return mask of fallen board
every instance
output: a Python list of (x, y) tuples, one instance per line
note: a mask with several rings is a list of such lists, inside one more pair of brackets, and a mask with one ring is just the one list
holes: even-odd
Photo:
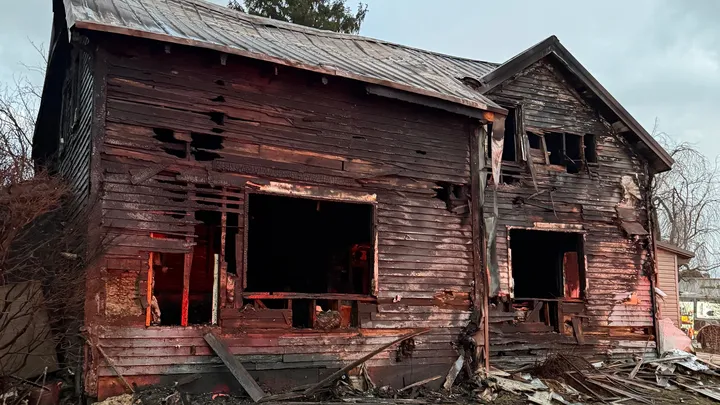
[(257, 402), (266, 395), (262, 389), (242, 365), (230, 352), (228, 348), (223, 341), (212, 332), (210, 332), (203, 337), (210, 346), (253, 400), (255, 402)]
[(308, 389), (304, 391), (304, 395), (307, 396), (314, 394), (318, 390), (332, 383), (343, 375), (348, 371), (358, 366), (376, 355), (382, 351), (395, 344), (416, 336), (429, 332), (430, 329), (424, 329), (404, 335), (390, 343), (384, 345), (380, 347), (359, 359), (350, 363), (336, 372), (327, 377)]

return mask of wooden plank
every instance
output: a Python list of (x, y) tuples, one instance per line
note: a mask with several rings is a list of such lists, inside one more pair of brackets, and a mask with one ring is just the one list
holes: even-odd
[[(193, 253), (192, 251), (188, 253), (185, 253), (184, 258), (183, 279), (182, 302), (181, 322), (181, 326), (188, 326), (189, 306), (190, 273), (191, 273), (193, 257)], [(192, 238), (188, 237), (186, 242), (192, 242)]]
[(374, 350), (361, 358), (350, 363), (306, 390), (303, 392), (307, 396), (312, 395), (320, 389), (330, 384), (350, 370), (362, 364), (376, 355), (395, 344), (425, 333), (429, 332), (431, 329), (423, 329), (402, 336), (399, 338)]
[(573, 329), (577, 342), (581, 345), (585, 344), (585, 340), (582, 328), (582, 322), (581, 318), (574, 316), (573, 316), (571, 320)]
[(209, 332), (204, 337), (205, 340), (220, 358), (236, 379), (255, 402), (257, 402), (266, 395), (262, 389), (242, 365), (230, 352), (228, 348), (223, 341), (212, 332)]

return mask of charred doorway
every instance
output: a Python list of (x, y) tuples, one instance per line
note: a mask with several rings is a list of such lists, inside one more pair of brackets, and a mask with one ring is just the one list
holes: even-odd
[(539, 299), (578, 299), (583, 297), (585, 284), (585, 277), (583, 245), (583, 235), (579, 233), (518, 229), (510, 229), (510, 259), (514, 284), (514, 293), (515, 297)]
[(268, 307), (289, 305), (292, 312), (292, 326), (300, 328), (312, 327), (316, 313), (331, 310), (339, 310), (347, 303), (343, 302), (343, 297), (360, 296), (370, 296), (372, 292), (371, 283), (373, 275), (373, 223), (374, 207), (370, 204), (343, 202), (251, 193), (248, 197), (246, 292), (265, 293), (293, 298), (288, 304), (283, 300), (263, 300)]

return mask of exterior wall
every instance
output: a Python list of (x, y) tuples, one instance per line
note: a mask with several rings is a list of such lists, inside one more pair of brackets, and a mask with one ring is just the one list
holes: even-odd
[[(289, 380), (293, 369), (314, 370), (302, 375), (306, 384), (320, 377), (327, 368), (336, 368), (415, 328), (432, 328), (431, 332), (416, 338), (412, 357), (397, 360), (394, 347), (367, 362), (377, 382), (403, 384), (445, 371), (458, 354), (450, 346), (469, 321), (476, 264), (472, 252), (472, 232), (468, 212), (451, 213), (446, 202), (436, 197), (439, 182), (468, 187), (470, 180), (470, 136), (475, 129), (468, 119), (445, 112), (366, 95), (363, 86), (342, 79), (317, 75), (232, 57), (221, 65), (219, 54), (173, 47), (168, 55), (162, 45), (123, 39), (121, 43), (107, 43), (106, 109), (101, 158), (102, 228), (111, 235), (113, 244), (102, 261), (100, 270), (106, 287), (94, 298), (97, 318), (89, 329), (128, 380), (142, 384), (190, 373), (206, 374), (225, 370), (201, 338), (209, 328), (221, 334), (246, 367), (267, 385), (278, 381), (265, 372), (280, 369)], [(220, 325), (211, 327), (146, 327), (143, 303), (147, 286), (149, 252), (185, 253), (190, 248), (184, 240), (151, 239), (151, 231), (192, 237), (192, 213), (210, 203), (227, 205), (211, 210), (240, 213), (239, 235), (243, 235), (245, 192), (254, 189), (282, 189), (313, 196), (352, 196), (371, 199), (376, 207), (378, 290), (376, 303), (363, 304), (360, 329), (324, 332), (304, 330), (276, 331), (245, 326), (227, 317), (242, 302), (223, 287)], [(154, 137), (156, 129), (223, 136), (219, 158), (209, 162), (177, 158), (163, 151), (166, 145)], [(103, 397), (123, 389), (111, 368), (96, 353), (88, 365), (88, 390)], [(392, 366), (392, 371), (384, 374), (380, 366)], [(225, 114), (220, 124), (217, 113)]]
[(667, 318), (672, 320), (676, 327), (680, 327), (680, 311), (678, 295), (678, 269), (677, 256), (674, 254), (658, 247), (657, 252), (657, 261), (658, 265), (657, 278), (657, 285), (667, 296), (659, 299), (660, 315), (661, 318)]
[(643, 193), (647, 181), (644, 164), (577, 93), (563, 79), (563, 75), (556, 66), (542, 60), (489, 92), (490, 98), (499, 103), (520, 103), (525, 130), (541, 134), (547, 132), (565, 132), (596, 135), (598, 162), (588, 164), (588, 169), (575, 174), (567, 173), (563, 167), (546, 165), (541, 150), (530, 149), (537, 186), (536, 190), (525, 162), (511, 163), (503, 162), (502, 175), (519, 174), (522, 182), (514, 184), (487, 185), (484, 209), (486, 218), (493, 213), (494, 205), (493, 192), (497, 192), (498, 223), (496, 249), (498, 260), (500, 295), (512, 295), (512, 276), (508, 260), (508, 227), (534, 228), (539, 224), (559, 230), (578, 229), (585, 235), (584, 251), (586, 262), (586, 293), (582, 309), (572, 309), (581, 317), (585, 345), (578, 345), (571, 329), (562, 336), (556, 334), (524, 333), (505, 325), (509, 314), (505, 312), (497, 313), (496, 319), (491, 318), (491, 364), (512, 366), (538, 360), (536, 356), (567, 349), (576, 354), (602, 358), (608, 356), (626, 356), (634, 352), (654, 352), (654, 341), (648, 341), (648, 331), (654, 327), (649, 279), (644, 275), (649, 265), (646, 239), (635, 241), (621, 230), (617, 209), (629, 208), (643, 227), (648, 230), (644, 193), (641, 200), (625, 198), (621, 181), (622, 176), (631, 176)]
[(90, 187), (91, 128), (94, 104), (93, 93), (93, 57), (87, 52), (77, 48), (73, 48), (67, 73), (62, 91), (62, 109), (60, 131), (63, 142), (58, 158), (58, 171), (67, 182), (70, 188), (71, 196), (69, 203), (75, 218), (86, 206), (89, 199)]

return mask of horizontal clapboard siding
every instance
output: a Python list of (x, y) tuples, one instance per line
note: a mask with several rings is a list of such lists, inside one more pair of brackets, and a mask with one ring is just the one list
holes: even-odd
[[(497, 204), (499, 215), (497, 234), (497, 249), (501, 293), (510, 293), (512, 286), (508, 245), (508, 227), (533, 227), (537, 222), (569, 224), (582, 227), (585, 233), (586, 277), (587, 286), (586, 307), (583, 323), (588, 345), (578, 347), (571, 335), (569, 343), (525, 335), (514, 337), (523, 343), (503, 351), (504, 357), (495, 356), (496, 361), (504, 361), (522, 352), (529, 343), (540, 354), (556, 351), (569, 344), (573, 352), (600, 358), (611, 353), (618, 355), (624, 351), (613, 349), (614, 345), (627, 345), (626, 355), (648, 351), (648, 346), (637, 342), (649, 338), (642, 332), (653, 326), (649, 279), (644, 274), (649, 254), (628, 237), (618, 225), (616, 209), (623, 201), (621, 178), (626, 175), (637, 181), (641, 188), (645, 181), (643, 163), (623, 140), (612, 134), (596, 113), (570, 86), (557, 66), (544, 60), (535, 64), (492, 91), (490, 97), (499, 101), (512, 99), (521, 103), (525, 129), (534, 133), (565, 132), (579, 135), (590, 134), (596, 135), (598, 162), (580, 173), (567, 173), (562, 167), (545, 165), (540, 150), (532, 150), (538, 191), (534, 188), (531, 174), (522, 168), (521, 185), (501, 185), (497, 191)], [(647, 230), (647, 218), (643, 201), (635, 201), (638, 220)], [(493, 211), (493, 190), (488, 188), (484, 207), (486, 214)], [(503, 348), (502, 340), (509, 336), (491, 334), (491, 347)], [(520, 207), (515, 203), (518, 197), (533, 203)], [(601, 340), (594, 344), (588, 333)], [(630, 302), (625, 299), (632, 296), (638, 299)]]
[(677, 257), (676, 255), (661, 248), (657, 248), (657, 255), (658, 270), (657, 277), (657, 286), (668, 296), (660, 298), (661, 317), (671, 319), (676, 326), (680, 327), (680, 309), (678, 299), (678, 281), (677, 277), (678, 273)]
[[(220, 330), (232, 350), (251, 370), (314, 367), (338, 367), (412, 329), (430, 328), (432, 332), (417, 338), (412, 357), (400, 365), (449, 364), (458, 356), (450, 345), (470, 320), (470, 297), (475, 279), (469, 214), (450, 212), (445, 201), (436, 198), (438, 182), (468, 187), (470, 176), (469, 138), (473, 128), (468, 119), (444, 112), (366, 95), (363, 86), (333, 77), (326, 86), (318, 75), (286, 69), (267, 77), (273, 67), (237, 59), (225, 66), (208, 64), (204, 56), (179, 50), (156, 56), (140, 45), (132, 55), (115, 55), (108, 45), (106, 125), (103, 151), (102, 222), (115, 238), (104, 262), (109, 276), (130, 281), (111, 284), (113, 294), (106, 294), (104, 322), (113, 328), (100, 338), (103, 346), (125, 376), (213, 372), (223, 367), (193, 328), (144, 329), (144, 312), (138, 310), (146, 283), (148, 251), (183, 253), (191, 247), (182, 239), (150, 239), (150, 232), (192, 236), (194, 223), (187, 214), (224, 200), (230, 204), (224, 211), (239, 214), (238, 234), (244, 234), (246, 184), (272, 181), (320, 187), (341, 192), (375, 195), (378, 238), (378, 305), (366, 304), (360, 331), (315, 333), (234, 327), (237, 323), (220, 321)], [(222, 138), (222, 149), (211, 151), (219, 155), (212, 162), (180, 158), (166, 152), (171, 146), (161, 138), (163, 131)], [(370, 361), (370, 366), (392, 366), (398, 363), (393, 347)], [(101, 378), (112, 378), (113, 372), (100, 360), (98, 373)], [(126, 286), (125, 297), (117, 294), (118, 285)]]

